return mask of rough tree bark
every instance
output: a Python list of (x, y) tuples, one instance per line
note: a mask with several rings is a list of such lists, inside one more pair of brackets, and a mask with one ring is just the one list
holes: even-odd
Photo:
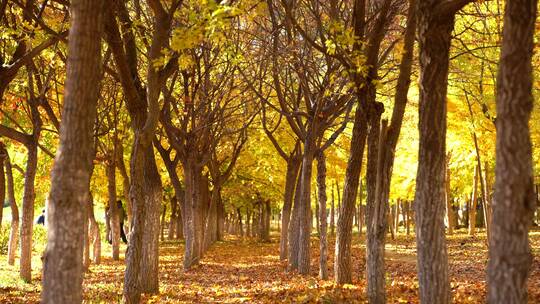
[(35, 138), (32, 143), (27, 145), (28, 153), (25, 176), (22, 207), (22, 218), (20, 232), (20, 275), (23, 280), (30, 283), (31, 277), (31, 257), (32, 241), (33, 225), (34, 211), (35, 189), (34, 183), (37, 170), (38, 152), (37, 139)]
[(3, 214), (4, 204), (6, 197), (6, 179), (5, 166), (7, 155), (5, 148), (3, 143), (0, 143), (1, 146), (0, 151), (0, 231), (2, 228), (2, 224)]
[(15, 193), (14, 186), (12, 166), (10, 158), (6, 151), (7, 156), (5, 161), (5, 165), (7, 184), (7, 195), (10, 205), (12, 217), (8, 247), (8, 265), (15, 265), (15, 258), (18, 246), (19, 236), (19, 211), (15, 197)]
[(533, 41), (537, 9), (537, 0), (510, 0), (506, 2), (499, 72), (497, 81), (496, 158), (495, 174), (496, 178), (493, 199), (492, 231), (490, 243), (488, 270), (488, 302), (492, 304), (499, 303), (527, 303), (527, 279), (532, 261), (532, 256), (528, 236), (536, 206), (534, 190), (531, 141), (529, 127), (529, 120), (533, 105), (533, 73), (532, 69)]
[(51, 188), (48, 207), (48, 242), (44, 257), (42, 303), (82, 303), (82, 273), (83, 227), (86, 218), (83, 211), (88, 204), (89, 182), (92, 167), (93, 151), (93, 131), (99, 88), (101, 57), (100, 51), (103, 20), (103, 1), (95, 0), (75, 0), (70, 2), (71, 22), (68, 43), (67, 71), (64, 95), (64, 103), (60, 133), (60, 142), (51, 176)]
[(415, 224), (417, 237), (419, 292), (420, 301), (424, 303), (450, 303), (450, 290), (444, 221), (445, 201), (444, 193), (445, 183), (445, 174), (447, 103), (447, 92), (449, 53), (454, 25), (455, 13), (470, 1), (466, 0), (452, 0), (448, 1), (428, 0), (418, 0), (418, 31), (420, 67), (419, 128), (419, 160), (417, 173), (415, 199)]
[(317, 162), (317, 176), (318, 194), (319, 214), (317, 215), (319, 218), (319, 238), (320, 248), (319, 271), (319, 277), (324, 280), (328, 280), (328, 269), (327, 262), (328, 258), (327, 239), (327, 209), (326, 203), (327, 199), (326, 192), (326, 161), (324, 153), (325, 152), (319, 151), (316, 156)]
[(112, 256), (113, 260), (117, 261), (119, 260), (120, 246), (120, 231), (119, 212), (117, 204), (116, 189), (116, 176), (115, 167), (116, 169), (115, 161), (112, 159), (106, 162), (107, 190), (108, 188), (108, 213), (110, 224), (110, 234), (112, 245)]

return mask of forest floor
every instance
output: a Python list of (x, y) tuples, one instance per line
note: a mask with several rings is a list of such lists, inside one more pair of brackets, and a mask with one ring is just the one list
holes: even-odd
[[(188, 272), (182, 272), (182, 243), (175, 241), (162, 241), (160, 249), (160, 295), (144, 295), (144, 303), (365, 303), (365, 257), (364, 237), (355, 235), (353, 250), (354, 283), (350, 285), (338, 286), (330, 282), (317, 279), (318, 267), (318, 239), (312, 239), (312, 276), (305, 277), (285, 272), (286, 264), (279, 261), (279, 242), (274, 238), (272, 243), (263, 243), (231, 237), (212, 246), (198, 266)], [(460, 233), (448, 237), (449, 260), (453, 303), (485, 303), (485, 272), (487, 257), (485, 234), (480, 233), (475, 237)], [(395, 240), (388, 239), (387, 252), (387, 289), (388, 303), (418, 303), (418, 285), (416, 277), (416, 266), (415, 243), (413, 236), (398, 235)], [(113, 261), (110, 257), (110, 246), (105, 244), (102, 265), (91, 265), (89, 272), (85, 275), (84, 286), (85, 303), (117, 303), (121, 297), (124, 269), (123, 254), (120, 261)], [(0, 257), (0, 303), (39, 303), (41, 262), (36, 252), (32, 284), (24, 283), (18, 279), (17, 267), (7, 265), (5, 254)], [(529, 281), (529, 303), (540, 303), (540, 230), (531, 232), (532, 249), (535, 256)], [(333, 245), (330, 244), (329, 273), (332, 278), (333, 260)], [(333, 244), (333, 237), (329, 243)]]

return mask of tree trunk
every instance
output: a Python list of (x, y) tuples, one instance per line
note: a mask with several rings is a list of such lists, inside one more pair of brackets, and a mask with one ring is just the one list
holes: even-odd
[(19, 211), (16, 200), (15, 195), (13, 176), (12, 166), (11, 161), (8, 154), (5, 161), (5, 165), (7, 181), (7, 187), (8, 197), (10, 205), (12, 218), (10, 232), (8, 247), (8, 265), (15, 265), (15, 258), (18, 246), (19, 234)]
[(115, 163), (122, 177), (122, 186), (124, 198), (126, 200), (127, 224), (126, 234), (128, 237), (132, 226), (133, 217), (132, 212), (132, 205), (129, 192), (130, 190), (130, 180), (126, 168), (124, 161), (123, 144), (119, 142), (115, 146), (117, 150), (115, 154), (116, 156)]
[(22, 222), (20, 230), (21, 251), (20, 252), (20, 277), (26, 282), (31, 282), (31, 270), (32, 242), (35, 194), (35, 185), (34, 185), (37, 168), (38, 156), (37, 157), (38, 151), (37, 141), (27, 146), (28, 152), (27, 165), (26, 169), (22, 207)]
[(225, 230), (226, 232), (225, 225), (225, 211), (223, 202), (220, 193), (220, 195), (217, 208), (218, 208), (218, 212), (217, 231), (217, 235), (216, 233), (217, 238), (216, 241), (222, 241), (223, 239), (223, 234)]
[(264, 216), (263, 219), (264, 219), (263, 226), (264, 228), (262, 236), (262, 240), (265, 242), (270, 242), (270, 234), (271, 214), (271, 209), (270, 200), (265, 200), (263, 203)]
[[(319, 212), (320, 214), (319, 208), (320, 208), (318, 203), (316, 204), (315, 205), (315, 213), (316, 231), (318, 236), (320, 236), (320, 223)], [(315, 191), (315, 196), (317, 202), (318, 200), (318, 196), (319, 198), (318, 191)]]
[(330, 220), (330, 225), (331, 235), (335, 235), (335, 200), (334, 187), (332, 183), (331, 188), (331, 201)]
[(302, 168), (300, 177), (301, 179), (300, 187), (301, 185), (300, 198), (300, 206), (298, 214), (299, 229), (298, 244), (299, 242), (298, 259), (298, 273), (305, 275), (309, 274), (310, 268), (310, 240), (312, 224), (311, 217), (311, 185), (313, 164), (315, 149), (315, 140), (314, 135), (317, 128), (312, 124), (309, 131), (308, 129), (304, 145), (304, 153), (302, 163)]
[(446, 213), (446, 217), (448, 225), (448, 228), (447, 233), (451, 235), (452, 233), (453, 235), (454, 227), (454, 216), (452, 203), (450, 189), (450, 172), (449, 168), (450, 154), (447, 154), (445, 165), (445, 191)]
[(172, 240), (176, 234), (177, 212), (178, 201), (177, 200), (175, 195), (171, 199), (171, 214), (169, 223), (167, 239)]
[(299, 210), (301, 191), (301, 185), (302, 167), (298, 170), (300, 171), (296, 182), (294, 199), (293, 200), (292, 213), (291, 220), (289, 225), (288, 244), (289, 242), (288, 255), (288, 265), (289, 270), (296, 270), (298, 267), (299, 235), (299, 231), (300, 227), (299, 222)]
[(359, 219), (358, 230), (360, 235), (362, 234), (363, 226), (365, 219), (365, 214), (363, 204), (363, 181), (361, 176), (360, 175), (359, 184), (359, 194), (358, 192), (359, 202), (358, 213)]
[(185, 199), (184, 228), (186, 244), (185, 242), (184, 265), (183, 263), (184, 270), (189, 270), (192, 266), (197, 264), (200, 258), (199, 253), (199, 242), (198, 235), (196, 232), (196, 228), (198, 224), (197, 208), (198, 200), (196, 188), (197, 186), (195, 182), (196, 178), (196, 175), (200, 174), (194, 163), (196, 161), (188, 159), (184, 164)]
[(90, 237), (92, 244), (93, 252), (92, 257), (93, 255), (93, 262), (98, 266), (101, 262), (101, 237), (98, 224), (95, 217), (93, 200), (90, 196), (88, 203), (89, 213), (88, 213), (90, 224)]
[(335, 247), (334, 273), (336, 284), (352, 283), (351, 262), (352, 221), (352, 213), (356, 199), (364, 151), (365, 143), (367, 135), (367, 118), (365, 109), (358, 105), (356, 110), (352, 136), (351, 141), (349, 158), (346, 170), (343, 201), (337, 222), (337, 233)]
[(475, 235), (476, 231), (476, 213), (477, 209), (478, 191), (477, 192), (478, 186), (478, 178), (479, 180), (478, 171), (478, 166), (475, 166), (475, 170), (473, 179), (473, 187), (469, 212), (469, 227), (468, 231), (469, 235)]
[[(84, 213), (83, 222), (83, 271), (86, 272), (89, 270), (90, 262), (90, 246), (89, 225), (90, 223), (88, 214), (89, 212), (89, 207), (86, 203), (83, 207), (83, 215)], [(89, 195), (90, 197), (90, 192)]]
[(445, 175), (447, 108), (447, 92), (449, 53), (454, 25), (455, 13), (468, 2), (460, 1), (418, 0), (418, 35), (420, 54), (420, 71), (419, 128), (420, 137), (415, 198), (415, 223), (417, 239), (418, 260), (419, 296), (421, 303), (450, 303), (450, 285), (448, 275), (448, 264), (444, 224), (445, 210)]
[(116, 174), (115, 169), (116, 167), (114, 161), (110, 160), (106, 164), (107, 185), (108, 193), (108, 212), (110, 223), (110, 227), (112, 247), (112, 256), (113, 260), (117, 261), (119, 260), (120, 244), (120, 227), (119, 212), (117, 204), (116, 189)]
[(93, 132), (99, 88), (101, 57), (100, 53), (103, 5), (103, 1), (89, 0), (74, 0), (69, 4), (72, 16), (68, 42), (67, 73), (65, 86), (64, 103), (60, 133), (60, 143), (51, 174), (51, 188), (48, 207), (48, 243), (44, 257), (42, 303), (82, 303), (82, 272), (83, 228), (86, 218), (83, 210), (88, 205), (89, 187), (93, 155)]
[(161, 209), (162, 209), (161, 213), (160, 228), (160, 240), (163, 242), (165, 239), (164, 232), (166, 224), (165, 219), (167, 209), (166, 204), (163, 204)]
[(406, 235), (409, 236), (410, 234), (410, 205), (409, 201), (404, 201), (404, 210), (406, 230)]
[(498, 303), (527, 303), (527, 279), (532, 261), (532, 255), (529, 242), (528, 234), (536, 207), (534, 192), (532, 153), (529, 125), (529, 121), (534, 99), (532, 94), (533, 80), (532, 61), (537, 4), (537, 0), (511, 0), (506, 2), (502, 43), (498, 79), (497, 77), (496, 161), (495, 174), (496, 178), (493, 199), (493, 214), (488, 267), (488, 302), (493, 304)]
[(367, 292), (370, 303), (386, 303), (385, 282), (385, 268), (384, 257), (385, 239), (388, 227), (389, 205), (387, 197), (383, 197), (387, 185), (382, 185), (390, 179), (383, 178), (385, 168), (383, 165), (385, 152), (384, 149), (384, 143), (386, 142), (387, 126), (386, 120), (379, 126), (381, 111), (377, 111), (373, 116), (368, 139), (368, 164), (366, 176), (367, 180), (368, 197), (367, 204), (367, 225), (366, 252)]
[(2, 229), (2, 223), (3, 215), (4, 203), (6, 199), (6, 176), (4, 168), (5, 168), (6, 159), (7, 155), (3, 146), (2, 149), (4, 151), (0, 151), (0, 232)]
[(244, 237), (244, 231), (242, 221), (242, 215), (240, 209), (241, 208), (237, 208), (238, 223), (239, 231), (241, 237)]
[(320, 151), (317, 154), (317, 175), (319, 210), (319, 215), (318, 213), (320, 227), (319, 228), (320, 251), (319, 268), (319, 277), (324, 280), (328, 280), (328, 269), (327, 262), (328, 258), (327, 241), (327, 225), (326, 202), (327, 198), (326, 193), (326, 161), (325, 157), (324, 152)]

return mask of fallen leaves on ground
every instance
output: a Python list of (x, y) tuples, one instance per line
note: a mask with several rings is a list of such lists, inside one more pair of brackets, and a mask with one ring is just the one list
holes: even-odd
[[(330, 280), (324, 281), (317, 278), (319, 253), (317, 238), (312, 239), (311, 276), (302, 276), (286, 270), (286, 262), (279, 261), (279, 244), (276, 238), (270, 243), (259, 243), (252, 239), (245, 240), (235, 237), (228, 237), (226, 241), (215, 244), (196, 267), (186, 273), (182, 269), (183, 243), (176, 241), (161, 242), (160, 251), (160, 293), (156, 295), (143, 295), (143, 302), (148, 303), (366, 303), (365, 293), (366, 283), (364, 278), (365, 260), (364, 238), (356, 236), (353, 242), (353, 283), (339, 286), (331, 282), (333, 270), (333, 245), (329, 246), (328, 265)], [(485, 272), (487, 261), (487, 249), (485, 245), (485, 235), (479, 234), (476, 238), (463, 234), (448, 236), (449, 266), (453, 303), (478, 303), (485, 302), (486, 293)], [(387, 290), (388, 303), (418, 303), (418, 282), (416, 278), (416, 257), (415, 242), (412, 236), (399, 235), (396, 240), (389, 240), (386, 248)], [(110, 258), (110, 247), (106, 245), (102, 265), (92, 265), (85, 276), (84, 287), (85, 303), (114, 303), (120, 301), (124, 274), (124, 260), (114, 261)], [(39, 303), (41, 262), (34, 260), (33, 282), (28, 284), (18, 280), (17, 265), (9, 267), (4, 256), (0, 258), (0, 303)], [(529, 281), (529, 303), (540, 303), (540, 261), (535, 256)], [(540, 232), (531, 232), (532, 250), (537, 255), (540, 250)]]

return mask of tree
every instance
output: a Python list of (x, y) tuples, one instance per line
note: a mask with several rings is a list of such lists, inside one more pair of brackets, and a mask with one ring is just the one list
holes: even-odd
[(85, 207), (89, 198), (89, 184), (91, 167), (93, 156), (93, 129), (99, 90), (98, 86), (101, 74), (99, 67), (101, 63), (101, 34), (103, 27), (104, 2), (92, 0), (76, 0), (71, 2), (72, 19), (69, 37), (67, 70), (64, 105), (60, 135), (60, 143), (54, 167), (51, 174), (52, 184), (48, 208), (49, 224), (47, 249), (44, 258), (42, 303), (82, 303), (82, 273), (83, 227), (86, 223)]
[(455, 15), (470, 0), (454, 0), (441, 2), (434, 0), (418, 0), (418, 34), (420, 53), (420, 72), (419, 129), (420, 138), (419, 155), (415, 196), (415, 210), (418, 256), (418, 272), (421, 302), (430, 303), (450, 303), (450, 290), (446, 244), (444, 232), (446, 137), (447, 101), (446, 97), (447, 93), (449, 54)]
[(506, 2), (502, 46), (497, 84), (497, 110), (496, 127), (497, 131), (496, 152), (496, 171), (495, 189), (493, 197), (493, 216), (489, 255), (488, 274), (488, 303), (527, 303), (527, 287), (526, 283), (532, 260), (528, 234), (536, 207), (534, 189), (531, 142), (530, 136), (529, 121), (533, 103), (532, 88), (533, 84), (532, 69), (533, 42), (538, 0), (511, 0)]

